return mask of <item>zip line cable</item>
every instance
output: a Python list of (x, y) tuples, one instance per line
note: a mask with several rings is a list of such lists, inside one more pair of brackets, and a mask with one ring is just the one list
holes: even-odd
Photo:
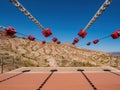
[[(115, 31), (111, 34), (98, 39), (93, 40), (92, 42), (95, 44), (96, 44), (100, 41), (110, 37), (112, 37), (112, 39), (118, 39), (120, 36), (120, 30), (117, 30)], [(87, 42), (86, 44), (87, 46), (91, 45), (91, 42)]]
[[(53, 34), (52, 33), (50, 30), (51, 29), (47, 29), (47, 31), (44, 26), (35, 18), (34, 18), (28, 10), (24, 8), (22, 4), (19, 2), (17, 1), (19, 0), (10, 0), (10, 2), (14, 4), (17, 8), (27, 16), (28, 16), (29, 20), (30, 19), (43, 30), (42, 33), (45, 37), (47, 37)], [(85, 27), (85, 28), (78, 33), (79, 36), (83, 38), (87, 35), (87, 31), (86, 33), (87, 30), (96, 20), (102, 13), (110, 4), (112, 0), (106, 0), (102, 5), (97, 12)], [(73, 42), (74, 44), (78, 42)]]
[[(27, 35), (19, 32), (16, 32), (16, 30), (12, 27), (11, 29), (14, 29), (14, 31), (16, 33), (12, 34), (12, 36), (17, 33), (28, 38), (30, 40), (34, 41), (35, 39), (39, 41), (43, 41), (36, 38), (30, 35)], [(7, 30), (8, 31), (8, 33), (11, 33), (10, 31), (12, 30), (9, 30), (10, 28), (9, 27), (11, 27), (10, 25), (9, 27), (0, 26), (1, 29), (4, 31), (4, 30)], [(7, 34), (7, 31), (6, 34)], [(5, 32), (4, 32), (5, 33)], [(13, 33), (13, 32), (12, 33)]]
[[(16, 32), (16, 30), (12, 27), (11, 26), (5, 27), (4, 26), (0, 26), (0, 29), (3, 29), (2, 31), (3, 31), (4, 34), (9, 36), (11, 36), (11, 37), (14, 36), (14, 34), (18, 33), (19, 34), (28, 38), (29, 40), (31, 40), (31, 41), (35, 41), (35, 40), (41, 41), (44, 44), (47, 42), (43, 40), (44, 41), (40, 40), (34, 37), (35, 36), (27, 35), (19, 32)], [(56, 42), (58, 44), (62, 43), (56, 37), (53, 37), (52, 40), (53, 42)], [(0, 31), (1, 31), (1, 30)]]
[(102, 40), (110, 37), (110, 35), (106, 35), (108, 36), (105, 36), (99, 39), (100, 40)]
[(30, 19), (43, 30), (46, 30), (44, 26), (34, 17), (33, 17), (29, 11), (24, 8), (22, 4), (19, 4), (21, 3), (17, 1), (19, 0), (10, 0), (10, 2), (14, 4), (17, 8), (27, 16), (28, 16), (29, 20)]
[(99, 9), (93, 17), (85, 27), (83, 30), (84, 33), (96, 20), (102, 13), (111, 3), (112, 0), (106, 0)]
[(12, 3), (23, 13), (37, 25), (42, 29), (42, 33), (44, 36), (45, 37), (49, 37), (50, 36), (54, 38), (52, 35), (52, 33), (50, 29), (51, 28), (46, 28), (34, 17), (32, 15), (27, 9), (26, 10), (24, 6), (23, 8), (23, 5), (19, 2), (17, 1), (19, 0), (10, 0), (11, 4)]
[[(95, 15), (92, 18), (88, 23), (83, 30), (82, 29), (78, 32), (78, 35), (80, 37), (80, 40), (81, 38), (85, 38), (87, 34), (87, 32), (86, 32), (88, 29), (96, 20), (102, 13), (111, 4), (112, 0), (106, 0), (98, 10)], [(79, 40), (77, 40), (77, 42), (76, 42), (75, 38), (72, 43), (74, 46), (76, 43), (78, 43)], [(78, 39), (78, 38), (77, 38)]]

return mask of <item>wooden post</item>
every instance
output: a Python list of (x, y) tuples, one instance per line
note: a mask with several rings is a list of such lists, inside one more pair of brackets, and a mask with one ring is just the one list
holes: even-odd
[(20, 67), (22, 67), (22, 56), (20, 56), (19, 60), (20, 58)]
[(14, 56), (12, 61), (13, 69), (15, 69), (15, 63)]
[(112, 59), (111, 57), (113, 56), (110, 56), (110, 60), (109, 63), (111, 67), (111, 63)]
[(117, 56), (117, 69), (119, 66), (119, 59), (118, 61), (119, 56)]
[(118, 55), (118, 67), (120, 67), (120, 57)]
[(3, 60), (3, 56), (1, 59), (1, 75), (3, 72), (3, 67), (4, 63)]

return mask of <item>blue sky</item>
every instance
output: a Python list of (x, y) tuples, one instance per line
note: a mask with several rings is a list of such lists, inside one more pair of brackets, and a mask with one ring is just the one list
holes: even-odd
[[(86, 26), (89, 21), (100, 7), (103, 3), (106, 0), (19, 0), (20, 3), (45, 27), (47, 28), (47, 27), (51, 28), (52, 32), (53, 32), (53, 36), (55, 36), (62, 42), (68, 42), (72, 43), (73, 39), (76, 37), (78, 37), (77, 34), (78, 33), (80, 29), (82, 29)], [(116, 52), (120, 51), (120, 38), (114, 40), (110, 37), (106, 39), (102, 40), (97, 44), (95, 45), (93, 44), (89, 46), (86, 46), (86, 43), (90, 41), (93, 41), (94, 39), (103, 37), (109, 35), (115, 31), (116, 30), (120, 29), (120, 10), (119, 12), (120, 4), (120, 0), (112, 0), (112, 2), (111, 4), (88, 30), (87, 29), (88, 35), (77, 44), (76, 45), (80, 47), (92, 50), (95, 50), (107, 52)], [(51, 36), (50, 38), (45, 38), (41, 33), (41, 29), (35, 24), (26, 16), (20, 11), (11, 3), (10, 4), (9, 0), (0, 0), (1, 1), (0, 6), (0, 25), (2, 25), (6, 27), (9, 26), (13, 26), (17, 31), (27, 35), (32, 35), (36, 37), (37, 39), (41, 40), (45, 40), (48, 42), (52, 41), (51, 40)], [(17, 36), (20, 36), (18, 33)]]

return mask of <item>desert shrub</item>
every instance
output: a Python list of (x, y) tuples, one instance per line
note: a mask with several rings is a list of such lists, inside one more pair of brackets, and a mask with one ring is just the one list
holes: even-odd
[(36, 66), (34, 64), (29, 61), (23, 61), (23, 66), (27, 67), (34, 66)]
[(96, 66), (94, 65), (89, 62), (82, 62), (74, 60), (73, 60), (70, 65), (72, 67), (91, 67)]

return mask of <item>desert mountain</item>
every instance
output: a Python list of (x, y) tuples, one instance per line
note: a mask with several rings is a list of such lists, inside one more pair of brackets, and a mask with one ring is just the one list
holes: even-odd
[(109, 62), (111, 58), (117, 58), (115, 57), (114, 57), (109, 54), (101, 52), (89, 50), (83, 49), (68, 43), (57, 44), (52, 42), (46, 43), (47, 44), (42, 44), (42, 42), (30, 41), (31, 40), (16, 37), (12, 37), (4, 36), (1, 32), (0, 34), (0, 56), (3, 57), (7, 62), (7, 59), (12, 59), (13, 56), (16, 61), (21, 59), (23, 67), (24, 66), (35, 66), (40, 67), (38, 66), (44, 67), (42, 66), (49, 67), (47, 66), (57, 67), (55, 66), (63, 67), (67, 66), (71, 67), (82, 66), (96, 66), (109, 65)]

